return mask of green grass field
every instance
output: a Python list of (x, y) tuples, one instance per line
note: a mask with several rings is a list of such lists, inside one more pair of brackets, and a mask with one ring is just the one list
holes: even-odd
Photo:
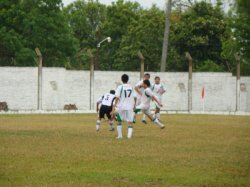
[[(134, 126), (134, 135), (132, 139), (115, 140), (116, 132), (110, 132), (107, 121), (103, 123), (100, 133), (95, 132), (95, 115), (89, 114), (82, 115), (0, 115), (0, 186), (160, 186), (191, 187), (250, 186), (250, 117), (190, 115), (162, 115), (162, 122), (171, 124), (163, 130), (152, 124), (144, 125), (139, 122)], [(123, 131), (125, 137), (128, 130), (124, 124)]]

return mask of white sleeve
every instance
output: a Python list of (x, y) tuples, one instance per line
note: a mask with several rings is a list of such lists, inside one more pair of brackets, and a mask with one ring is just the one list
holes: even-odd
[(155, 84), (152, 84), (150, 88), (153, 92), (154, 90)]
[(142, 86), (142, 81), (138, 81), (140, 82), (137, 82), (136, 87), (138, 87)]
[(135, 90), (133, 88), (133, 97), (136, 98), (137, 98), (137, 94)]
[(154, 95), (151, 89), (149, 88), (148, 87), (145, 91), (147, 95), (151, 97), (154, 96)]
[(121, 84), (119, 87), (118, 85), (118, 89), (117, 87), (115, 94), (115, 97), (120, 98), (122, 86)]
[(162, 83), (161, 86), (162, 91), (166, 91), (165, 87)]

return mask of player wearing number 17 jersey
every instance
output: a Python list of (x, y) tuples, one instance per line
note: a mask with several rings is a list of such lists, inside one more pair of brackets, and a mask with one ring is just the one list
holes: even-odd
[(123, 74), (121, 78), (123, 84), (118, 87), (115, 93), (115, 98), (116, 96), (115, 103), (113, 109), (112, 114), (115, 115), (115, 108), (117, 107), (118, 110), (116, 115), (117, 123), (117, 129), (118, 135), (117, 139), (121, 139), (122, 137), (122, 123), (123, 121), (127, 122), (128, 126), (128, 133), (127, 137), (130, 139), (131, 138), (133, 133), (133, 129), (134, 109), (136, 101), (135, 93), (133, 87), (129, 84), (128, 83), (129, 78), (127, 74)]

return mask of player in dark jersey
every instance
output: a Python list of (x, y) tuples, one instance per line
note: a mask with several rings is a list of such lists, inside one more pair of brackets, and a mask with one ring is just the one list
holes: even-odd
[[(96, 122), (96, 131), (99, 131), (100, 129), (101, 119), (104, 119), (106, 114), (107, 118), (108, 116), (110, 127), (110, 131), (114, 131), (113, 124), (113, 120), (110, 114), (112, 112), (113, 102), (115, 99), (115, 90), (111, 90), (110, 93), (107, 93), (103, 95), (103, 96), (98, 99), (96, 109), (98, 114), (98, 118)], [(100, 111), (99, 109), (99, 105), (101, 104)]]

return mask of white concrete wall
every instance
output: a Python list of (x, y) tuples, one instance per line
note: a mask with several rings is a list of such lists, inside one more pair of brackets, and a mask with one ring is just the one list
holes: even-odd
[(10, 67), (12, 68), (6, 67), (0, 67), (0, 102), (6, 101), (10, 110), (30, 110), (37, 109), (37, 86), (38, 82), (37, 73), (37, 69), (35, 68), (24, 68)]
[(205, 94), (205, 111), (235, 111), (236, 103), (236, 78), (234, 77), (229, 73), (194, 73), (193, 76), (193, 82), (192, 105), (192, 110), (197, 111), (202, 111), (203, 109), (202, 94), (202, 89), (204, 86)]
[(250, 111), (250, 77), (241, 77), (240, 81), (241, 85), (240, 98), (240, 105), (239, 107), (241, 111)]
[(63, 109), (64, 103), (64, 93), (66, 93), (65, 90), (65, 69), (63, 68), (43, 68), (42, 75), (42, 109), (48, 110), (52, 110)]
[(90, 78), (89, 71), (65, 71), (64, 94), (64, 101), (63, 106), (66, 104), (75, 104), (79, 110), (89, 110), (90, 108), (90, 101), (89, 103), (90, 97), (89, 91), (90, 89)]
[[(42, 108), (45, 110), (62, 110), (65, 104), (75, 104), (79, 110), (90, 110), (90, 76), (89, 71), (69, 71), (62, 68), (43, 68), (42, 99)], [(236, 107), (236, 78), (229, 73), (193, 73), (192, 111), (202, 111), (203, 106), (201, 96), (202, 87), (205, 87), (205, 111), (235, 111)], [(0, 67), (0, 102), (7, 101), (10, 110), (37, 110), (37, 68)], [(163, 84), (166, 86), (167, 91), (163, 98), (163, 110), (188, 111), (188, 73), (151, 73), (151, 83), (156, 75), (160, 76)], [(94, 90), (92, 104), (95, 108), (95, 101), (103, 94), (112, 89), (115, 89), (120, 82), (120, 78), (123, 73), (129, 74), (131, 84), (135, 85), (139, 78), (139, 72), (111, 72), (95, 71), (94, 76)], [(250, 77), (241, 77), (242, 89), (240, 93), (240, 111), (250, 112)]]

